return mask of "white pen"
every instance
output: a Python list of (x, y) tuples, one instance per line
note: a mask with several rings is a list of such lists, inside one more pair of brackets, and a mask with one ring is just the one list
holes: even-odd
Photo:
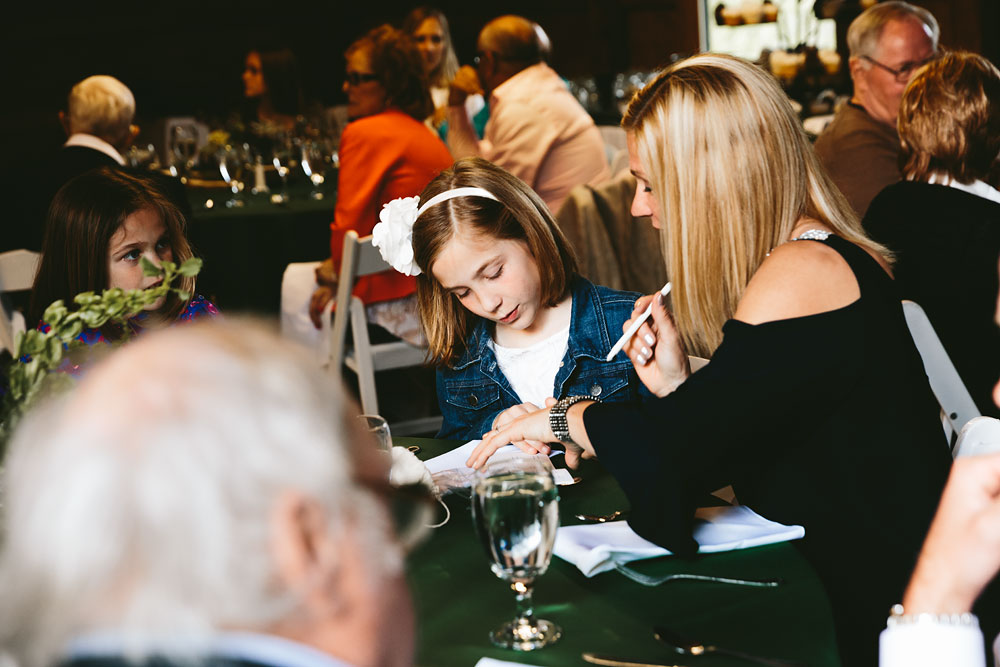
[[(629, 340), (637, 331), (645, 320), (651, 316), (654, 298), (641, 316), (631, 324), (622, 336), (615, 344), (607, 356), (606, 361), (610, 362), (622, 349)], [(659, 293), (665, 297), (670, 293), (672, 286), (672, 282), (667, 282)]]

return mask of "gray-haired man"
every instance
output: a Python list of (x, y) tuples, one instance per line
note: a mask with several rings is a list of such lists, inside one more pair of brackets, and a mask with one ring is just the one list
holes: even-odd
[(876, 4), (861, 14), (851, 24), (847, 33), (850, 71), (854, 86), (853, 98), (838, 110), (833, 120), (817, 140), (815, 146), (819, 158), (860, 217), (864, 216), (871, 201), (881, 189), (901, 179), (898, 161), (900, 142), (895, 125), (903, 91), (917, 69), (936, 55), (939, 32), (937, 21), (927, 10), (897, 0)]

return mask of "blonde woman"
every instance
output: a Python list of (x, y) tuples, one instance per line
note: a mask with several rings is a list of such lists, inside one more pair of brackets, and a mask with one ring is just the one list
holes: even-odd
[[(867, 239), (850, 207), (822, 170), (792, 108), (771, 76), (750, 63), (727, 56), (704, 54), (670, 66), (633, 98), (623, 123), (628, 133), (630, 167), (639, 181), (632, 214), (649, 215), (660, 232), (667, 270), (673, 281), (672, 313), (658, 296), (651, 321), (625, 347), (641, 380), (658, 398), (642, 403), (601, 404), (592, 397), (571, 397), (491, 431), (469, 461), (478, 468), (498, 446), (511, 442), (563, 442), (570, 464), (595, 455), (617, 479), (630, 500), (629, 524), (640, 535), (687, 557), (698, 549), (692, 537), (693, 511), (711, 490), (732, 483), (739, 500), (774, 521), (805, 526), (805, 538), (796, 544), (816, 569), (830, 597), (843, 665), (876, 665), (877, 638), (888, 607), (898, 600), (947, 475), (950, 459), (922, 364), (908, 334), (883, 247)], [(691, 375), (687, 354), (712, 357), (706, 367)], [(637, 302), (633, 318), (650, 303), (646, 296)]]
[[(446, 119), (449, 95), (449, 85), (459, 69), (458, 61), (454, 48), (447, 18), (440, 10), (427, 6), (420, 6), (410, 11), (403, 23), (402, 30), (411, 37), (419, 49), (434, 106), (434, 113), (426, 120), (427, 124), (441, 136), (442, 140), (446, 140), (448, 128)], [(482, 95), (470, 95), (466, 100), (466, 110), (474, 125), (478, 137), (482, 137), (484, 124), (488, 118), (488, 110), (485, 110), (485, 101)]]

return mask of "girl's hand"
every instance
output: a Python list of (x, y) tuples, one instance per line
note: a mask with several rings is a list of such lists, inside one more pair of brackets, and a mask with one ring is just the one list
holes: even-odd
[(335, 288), (326, 286), (319, 286), (311, 298), (309, 309), (309, 316), (316, 329), (322, 329), (322, 318), (327, 305), (335, 298)]
[(549, 447), (543, 443), (554, 442), (555, 438), (549, 426), (549, 409), (540, 409), (533, 412), (528, 412), (514, 418), (502, 426), (494, 429), (483, 436), (483, 440), (473, 451), (465, 464), (469, 467), (480, 469), (494, 452), (508, 444), (540, 442), (545, 451), (528, 446), (519, 448), (531, 454), (548, 453)]
[[(557, 401), (550, 397), (546, 402), (546, 409), (525, 414), (484, 435), (483, 441), (471, 454), (466, 465), (479, 470), (494, 452), (508, 444), (529, 441), (552, 442), (556, 441), (549, 424), (549, 410)], [(580, 438), (579, 442), (565, 443), (566, 451), (565, 457), (568, 466), (575, 469), (581, 459), (594, 457), (594, 452), (580, 424), (572, 425), (592, 401), (581, 401), (569, 408), (567, 416), (571, 423), (571, 432)]]
[[(536, 405), (532, 403), (522, 403), (511, 407), (500, 413), (493, 422), (493, 430), (497, 430), (508, 424), (518, 417), (524, 415), (533, 413), (541, 409)], [(532, 454), (538, 453), (549, 454), (551, 450), (549, 446), (542, 441), (532, 440), (524, 440), (512, 443), (527, 453)]]
[(654, 394), (661, 397), (670, 393), (686, 380), (690, 373), (689, 361), (671, 314), (666, 308), (664, 298), (659, 293), (642, 297), (636, 302), (631, 319), (623, 324), (623, 332), (634, 322), (635, 318), (640, 317), (650, 303), (650, 299), (654, 299), (651, 320), (643, 324), (625, 346), (624, 350), (633, 363), (640, 380)]

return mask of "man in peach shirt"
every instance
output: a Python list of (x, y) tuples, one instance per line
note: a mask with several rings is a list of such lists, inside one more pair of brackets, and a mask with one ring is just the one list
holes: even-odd
[[(534, 189), (553, 212), (557, 212), (573, 187), (580, 184), (596, 184), (609, 178), (610, 173), (601, 136), (593, 120), (573, 97), (562, 79), (543, 60), (550, 47), (547, 36), (538, 24), (518, 16), (502, 16), (488, 23), (478, 36), (476, 69), (468, 66), (461, 68), (450, 86), (448, 144), (455, 159), (478, 154), (514, 174)], [(490, 115), (482, 142), (478, 140), (464, 106), (466, 96), (482, 91), (489, 101)]]

